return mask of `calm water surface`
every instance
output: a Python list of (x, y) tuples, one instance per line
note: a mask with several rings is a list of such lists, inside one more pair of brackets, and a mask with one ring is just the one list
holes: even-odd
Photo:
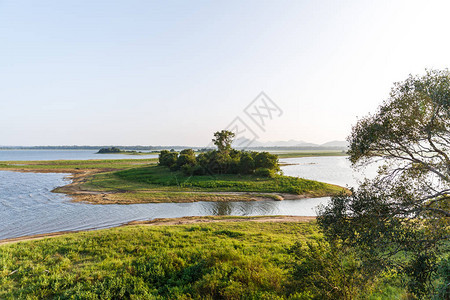
[[(222, 215), (287, 215), (314, 216), (318, 205), (328, 203), (329, 197), (321, 198), (297, 200), (246, 202), (217, 202), (171, 203), (120, 205), (94, 205), (70, 202), (70, 198), (62, 194), (53, 193), (50, 191), (56, 187), (68, 184), (69, 180), (64, 178), (70, 174), (42, 173), (23, 173), (7, 171), (0, 171), (0, 239), (36, 234), (70, 230), (81, 230), (112, 227), (135, 220), (189, 216)], [(284, 159), (283, 162), (292, 163), (297, 165), (284, 166), (283, 170), (286, 175), (303, 177), (341, 185), (356, 185), (356, 178), (348, 164), (345, 157), (318, 157), (316, 158), (302, 158)], [(49, 159), (58, 159), (54, 157)]]

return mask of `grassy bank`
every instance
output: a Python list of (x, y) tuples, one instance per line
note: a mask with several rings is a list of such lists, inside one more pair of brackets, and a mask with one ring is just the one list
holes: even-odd
[(172, 172), (166, 167), (152, 165), (111, 172), (97, 174), (89, 178), (81, 187), (86, 190), (111, 192), (102, 200), (125, 203), (135, 202), (180, 202), (203, 201), (231, 201), (235, 200), (246, 201), (267, 198), (278, 200), (285, 198), (320, 197), (339, 193), (343, 188), (333, 185), (294, 177), (282, 176), (277, 176), (273, 178), (261, 177), (253, 175), (219, 175), (187, 176), (179, 171)]
[(157, 158), (152, 158), (148, 159), (118, 159), (86, 160), (65, 160), (43, 161), (0, 161), (0, 170), (28, 171), (45, 172), (65, 172), (74, 173), (89, 170), (98, 170), (103, 171), (120, 170), (138, 166), (141, 165), (156, 164), (158, 160)]
[[(28, 298), (33, 299), (51, 298), (68, 299), (270, 299), (288, 299), (297, 292), (291, 284), (289, 247), (297, 240), (314, 240), (320, 236), (314, 222), (289, 222), (268, 223), (243, 221), (237, 222), (181, 225), (177, 226), (132, 226), (89, 232), (70, 234), (49, 239), (0, 245), (0, 299)], [(403, 292), (397, 288), (390, 288), (390, 294), (394, 290), (398, 294)]]

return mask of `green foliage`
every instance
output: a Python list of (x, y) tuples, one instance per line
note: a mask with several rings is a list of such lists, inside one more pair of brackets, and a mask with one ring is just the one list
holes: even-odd
[(275, 171), (275, 172), (280, 170), (279, 166), (278, 157), (277, 155), (266, 152), (260, 152), (254, 154), (254, 158), (255, 168), (258, 169), (258, 168), (262, 168)]
[(220, 153), (225, 153), (231, 150), (231, 145), (235, 136), (233, 132), (225, 130), (223, 130), (214, 133), (214, 139), (212, 139), (212, 140), (215, 146), (216, 145)]
[(118, 178), (124, 182), (114, 181), (108, 185), (119, 189), (128, 189), (133, 188), (132, 184), (144, 184), (154, 187), (172, 187), (177, 189), (204, 190), (246, 192), (265, 192), (269, 193), (273, 192), (297, 194), (309, 194), (312, 196), (318, 196), (336, 193), (342, 190), (342, 188), (315, 181), (293, 177), (276, 175), (272, 178), (268, 177), (264, 173), (263, 176), (251, 175), (222, 174), (216, 175), (204, 175), (192, 176), (184, 174), (182, 171), (171, 171), (165, 167), (159, 166), (149, 166), (120, 171), (103, 176), (101, 181), (96, 181), (95, 184), (100, 187), (105, 180)]
[(380, 169), (377, 177), (366, 181), (350, 195), (344, 195), (333, 197), (329, 205), (323, 209), (318, 221), (329, 241), (342, 243), (358, 252), (365, 266), (366, 272), (374, 277), (383, 271), (392, 267), (407, 275), (407, 285), (410, 292), (420, 299), (430, 298), (433, 293), (432, 280), (437, 269), (438, 257), (448, 250), (450, 194), (450, 135), (450, 74), (448, 70), (442, 71), (429, 71), (423, 76), (411, 76), (404, 81), (396, 84), (391, 92), (390, 99), (381, 105), (376, 114), (359, 120), (349, 138), (350, 147), (349, 151), (350, 159), (354, 166), (363, 166), (381, 157), (384, 164)]
[(111, 147), (109, 148), (102, 148), (96, 153), (118, 153), (122, 152), (122, 150), (116, 147)]
[(136, 165), (145, 165), (157, 163), (158, 158), (153, 158), (149, 159), (120, 159), (98, 160), (67, 160), (45, 161), (10, 161), (0, 162), (0, 168), (8, 170), (30, 170), (34, 171), (45, 170), (53, 170), (56, 172), (71, 172), (79, 170), (90, 170), (94, 169), (101, 170), (101, 169), (114, 170), (124, 169), (132, 167), (136, 167)]
[(433, 299), (450, 299), (450, 257), (447, 252), (447, 257), (446, 257), (439, 262), (436, 275), (436, 282), (437, 280), (436, 288), (436, 292)]
[(289, 249), (294, 259), (292, 272), (293, 278), (292, 287), (301, 291), (296, 294), (296, 299), (356, 299), (360, 294), (367, 293), (368, 287), (372, 284), (363, 275), (361, 262), (355, 252), (350, 249), (337, 244), (332, 247), (324, 240), (318, 239), (314, 241), (308, 240), (306, 243), (302, 242), (297, 242)]
[(232, 149), (225, 151), (219, 151), (213, 150), (200, 153), (196, 158), (195, 153), (192, 149), (186, 149), (181, 151), (179, 155), (175, 152), (170, 152), (166, 150), (161, 151), (159, 158), (159, 165), (169, 167), (172, 171), (181, 170), (185, 175), (224, 174), (253, 174), (258, 168), (257, 176), (274, 177), (280, 169), (277, 155), (266, 152), (257, 152), (239, 151)]
[(291, 240), (303, 231), (302, 238), (306, 238), (316, 231), (312, 223), (270, 223), (242, 222), (176, 226), (137, 226), (74, 234), (48, 239), (0, 246), (0, 299), (7, 299), (198, 299), (288, 299), (286, 284), (288, 279), (285, 267), (288, 257), (285, 249), (291, 245)]
[(250, 174), (254, 172), (255, 170), (255, 164), (252, 153), (248, 152), (242, 152), (241, 157), (240, 155), (239, 172), (242, 174)]
[(272, 178), (275, 177), (276, 174), (275, 171), (268, 168), (259, 168), (255, 170), (255, 176), (262, 177), (268, 177)]
[[(295, 222), (234, 222), (246, 217), (207, 217), (220, 222), (173, 226), (131, 226), (72, 234), (47, 239), (0, 245), (0, 299), (268, 299), (344, 299), (341, 295), (357, 295), (357, 286), (360, 282), (359, 262), (350, 251), (333, 252), (320, 235), (314, 222), (299, 223)], [(377, 295), (380, 288), (390, 291), (388, 299), (399, 299), (403, 292), (391, 278), (385, 276), (381, 286), (374, 286), (375, 293), (367, 289), (365, 293), (368, 298), (372, 295)], [(325, 277), (319, 277), (320, 270), (324, 270)], [(292, 240), (301, 240), (295, 245)], [(353, 282), (355, 286), (349, 286), (348, 282)]]
[(187, 166), (191, 166), (191, 167), (196, 165), (196, 159), (194, 151), (191, 149), (186, 149), (181, 151), (179, 156), (176, 162), (178, 168), (180, 168), (187, 165)]
[(159, 155), (159, 165), (164, 166), (171, 168), (175, 168), (177, 166), (178, 154), (177, 152), (173, 152), (166, 150), (162, 150)]

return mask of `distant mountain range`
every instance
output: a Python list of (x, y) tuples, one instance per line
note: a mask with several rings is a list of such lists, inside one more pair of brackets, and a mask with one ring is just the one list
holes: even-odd
[(328, 142), (323, 144), (319, 144), (311, 143), (299, 140), (277, 141), (271, 141), (263, 142), (256, 140), (252, 142), (248, 139), (244, 138), (238, 138), (233, 144), (233, 146), (238, 148), (240, 147), (261, 148), (259, 147), (266, 148), (325, 148), (348, 149), (348, 142), (344, 141), (339, 141), (337, 140)]

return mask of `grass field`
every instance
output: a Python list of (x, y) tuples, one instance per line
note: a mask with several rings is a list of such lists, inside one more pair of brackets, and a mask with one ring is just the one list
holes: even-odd
[(285, 176), (277, 176), (273, 178), (259, 177), (252, 175), (235, 175), (229, 174), (219, 175), (187, 176), (179, 171), (173, 172), (162, 166), (146, 166), (144, 167), (134, 168), (112, 173), (98, 175), (89, 183), (92, 185), (97, 185), (103, 188), (136, 189), (136, 190), (150, 186), (166, 187), (169, 190), (177, 190), (181, 189), (199, 191), (213, 191), (259, 192), (272, 192), (298, 194), (309, 193), (325, 193), (336, 192), (340, 190), (338, 187), (315, 181)]
[[(122, 201), (141, 202), (181, 202), (198, 201), (230, 201), (237, 200), (244, 201), (262, 197), (278, 200), (282, 199), (278, 194), (290, 194), (311, 197), (321, 197), (339, 193), (343, 188), (325, 183), (293, 177), (283, 176), (277, 176), (273, 178), (259, 177), (252, 175), (219, 175), (187, 176), (179, 171), (170, 171), (166, 167), (150, 165), (113, 172), (101, 173), (89, 178), (83, 185), (84, 189), (95, 191), (120, 192), (121, 193), (108, 195), (108, 199), (115, 199), (122, 198)], [(252, 193), (247, 195), (241, 193)]]
[[(0, 299), (208, 299), (297, 299), (293, 296), (298, 290), (291, 284), (289, 247), (299, 240), (314, 240), (320, 237), (314, 222), (266, 223), (244, 221), (240, 222), (197, 224), (174, 226), (132, 226), (66, 235), (48, 239), (0, 245)], [(373, 295), (367, 295), (365, 299), (399, 299), (404, 290), (395, 286), (374, 290)]]
[(44, 161), (0, 161), (0, 169), (8, 170), (41, 171), (56, 171), (54, 172), (62, 171), (77, 172), (77, 171), (97, 169), (100, 170), (119, 170), (137, 166), (139, 165), (154, 164), (158, 162), (158, 158), (152, 158), (148, 159), (121, 159), (77, 160), (66, 160)]

